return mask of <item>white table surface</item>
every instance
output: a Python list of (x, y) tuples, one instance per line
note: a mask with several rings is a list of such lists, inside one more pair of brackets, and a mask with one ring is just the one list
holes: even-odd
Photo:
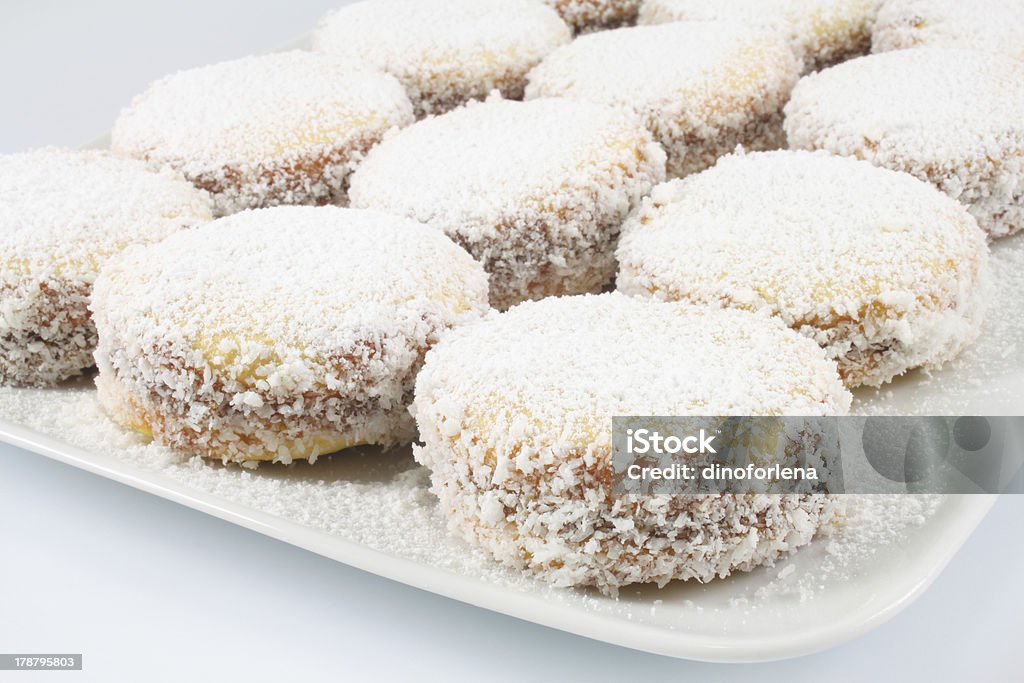
[[(787, 662), (737, 666), (712, 665), (668, 659), (601, 644), (467, 606), (358, 571), (98, 477), (7, 446), (0, 447), (0, 652), (81, 652), (86, 656), (84, 672), (0, 673), (0, 680), (181, 681), (359, 680), (484, 681), (838, 681), (1024, 681), (1024, 496), (1004, 497), (938, 581), (916, 604), (876, 631), (828, 652)], [(132, 95), (166, 72), (272, 48), (303, 34), (332, 3), (322, 0), (263, 1), (219, 0), (53, 2), (48, 0), (0, 0), (0, 154), (48, 144), (76, 146), (101, 134)]]

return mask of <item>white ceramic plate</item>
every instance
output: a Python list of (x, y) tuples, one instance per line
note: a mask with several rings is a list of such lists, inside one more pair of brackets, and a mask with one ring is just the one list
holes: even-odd
[[(793, 657), (825, 649), (864, 633), (898, 613), (930, 585), (992, 506), (993, 496), (851, 497), (849, 517), (837, 530), (777, 565), (704, 585), (676, 582), (661, 590), (651, 587), (625, 589), (616, 600), (590, 591), (552, 588), (495, 565), (448, 534), (434, 498), (427, 489), (425, 472), (402, 450), (385, 453), (366, 449), (320, 459), (315, 465), (265, 466), (255, 471), (207, 462), (148, 444), (112, 425), (100, 411), (89, 378), (54, 389), (0, 389), (0, 440), (110, 478), (336, 560), (426, 590), (523, 619), (611, 643), (670, 656), (711, 661), (753, 661)], [(1024, 237), (1003, 240), (993, 248), (997, 289), (983, 337), (955, 363), (929, 377), (916, 372), (883, 389), (858, 392), (855, 410), (864, 414), (1024, 414)]]
[[(488, 609), (610, 643), (680, 658), (734, 662), (788, 658), (826, 649), (868, 631), (902, 610), (932, 583), (995, 502), (992, 496), (878, 497), (860, 501), (868, 510), (859, 518), (855, 511), (846, 526), (773, 567), (703, 585), (676, 582), (661, 590), (651, 587), (624, 590), (617, 600), (588, 591), (550, 588), (494, 566), (448, 535), (408, 453), (360, 453), (325, 459), (313, 466), (263, 467), (255, 473), (171, 457), (152, 447), (130, 444), (130, 454), (116, 447), (106, 451), (82, 448), (7, 420), (1, 420), (1, 440), (146, 491), (363, 570)], [(18, 398), (18, 405), (38, 409), (47, 402), (59, 410), (92, 402), (91, 391), (84, 389), (58, 390), (31, 402)], [(348, 499), (339, 509), (343, 517), (362, 506), (362, 518), (339, 521), (320, 508), (313, 519), (302, 519), (304, 499), (329, 508), (336, 497)], [(271, 513), (252, 504), (269, 492), (277, 496)], [(86, 423), (95, 416), (84, 414), (81, 428), (107, 441), (108, 429), (94, 430)], [(255, 481), (256, 497), (240, 495), (244, 485)], [(153, 459), (139, 457), (142, 450), (152, 450)], [(375, 507), (384, 499), (392, 509)]]
[[(873, 628), (905, 607), (931, 584), (990, 508), (995, 498), (984, 496), (850, 497), (849, 516), (839, 528), (777, 565), (703, 585), (676, 582), (663, 589), (648, 587), (624, 590), (617, 600), (589, 591), (552, 588), (500, 567), (449, 535), (425, 475), (406, 451), (359, 450), (321, 459), (314, 465), (266, 466), (254, 471), (208, 462), (149, 444), (109, 423), (98, 405), (89, 378), (54, 389), (0, 389), (0, 439), (130, 485), (373, 573), (502, 613), (615, 644), (671, 656), (714, 661), (750, 661), (792, 657), (828, 648)], [(995, 295), (982, 338), (953, 364), (929, 377), (916, 372), (882, 390), (859, 391), (854, 411), (871, 414), (1024, 414), (1024, 235), (999, 242), (994, 249)]]

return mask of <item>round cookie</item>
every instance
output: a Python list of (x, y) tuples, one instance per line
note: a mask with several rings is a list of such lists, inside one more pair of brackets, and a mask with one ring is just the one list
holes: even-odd
[(521, 99), (528, 71), (552, 50), (572, 39), (570, 30), (554, 11), (538, 0), (365, 0), (334, 11), (323, 20), (313, 36), (314, 50), (364, 61), (397, 77), (405, 87), (419, 117), (446, 112), (472, 99), (482, 99), (495, 89), (510, 99)]
[(779, 555), (809, 542), (819, 527), (831, 520), (834, 498), (820, 494), (620, 496), (613, 492), (612, 417), (619, 415), (828, 415), (845, 413), (851, 400), (832, 363), (815, 344), (770, 318), (736, 310), (647, 301), (615, 293), (597, 296), (563, 297), (527, 303), (451, 334), (431, 350), (418, 378), (413, 406), (423, 445), (413, 449), (417, 460), (431, 470), (432, 491), (439, 497), (452, 530), (499, 561), (560, 585), (594, 585), (609, 593), (630, 583), (693, 579), (704, 581), (773, 562)]
[(411, 440), (416, 432), (406, 408), (412, 398), (413, 380), (427, 349), (451, 326), (477, 318), (486, 310), (487, 278), (478, 263), (440, 232), (409, 220), (380, 213), (330, 207), (279, 207), (240, 213), (173, 236), (158, 245), (127, 251), (105, 269), (96, 284), (92, 307), (99, 334), (97, 386), (101, 403), (117, 423), (153, 437), (158, 443), (227, 462), (315, 460), (317, 456), (360, 444), (390, 445)]
[(908, 175), (880, 168), (860, 160), (808, 152), (771, 152), (726, 157), (706, 172), (656, 187), (650, 200), (625, 224), (619, 248), (618, 290), (628, 294), (769, 312), (825, 348), (848, 386), (880, 385), (915, 367), (935, 368), (952, 358), (979, 335), (987, 286), (988, 251), (984, 234), (964, 207), (932, 187)]
[(824, 150), (837, 154), (862, 158), (880, 166), (907, 172), (931, 183), (967, 206), (982, 228), (995, 238), (1024, 228), (1024, 60), (974, 50), (919, 48), (858, 58), (800, 80), (786, 109), (786, 131), (791, 148)]
[(643, 0), (544, 0), (547, 4), (555, 8), (564, 20), (577, 32), (588, 32), (631, 25), (635, 23), (637, 15)]
[(866, 54), (871, 46), (872, 26), (881, 0), (718, 0), (711, 2), (700, 0), (645, 0), (640, 12), (640, 24), (653, 24), (678, 21), (723, 21), (764, 28), (778, 32), (786, 37), (802, 63), (805, 72), (815, 71), (860, 55)]
[(614, 248), (621, 222), (653, 186), (664, 179), (665, 154), (633, 114), (590, 103), (554, 98), (527, 102), (492, 99), (414, 124), (375, 148), (352, 179), (350, 195), (352, 207), (377, 209), (404, 215), (442, 229), (481, 262), (490, 275), (491, 304), (503, 309), (524, 300), (553, 295), (598, 291), (614, 279)]
[(141, 162), (116, 158), (104, 152), (50, 149), (0, 156), (0, 385), (42, 386), (59, 382), (93, 365), (92, 353), (96, 345), (96, 331), (88, 310), (94, 279), (105, 262), (128, 245), (158, 242), (174, 232), (212, 220), (212, 201), (174, 172), (152, 173)]
[(875, 53), (917, 47), (959, 47), (999, 52), (1024, 59), (1024, 3), (1019, 0), (978, 0), (968, 3), (961, 0), (886, 0), (879, 12), (873, 35), (872, 48)]
[(170, 166), (213, 195), (218, 214), (282, 204), (322, 204), (343, 202), (349, 174), (364, 154), (391, 128), (412, 122), (412, 106), (395, 78), (335, 57), (294, 51), (246, 58), (180, 72), (157, 81), (122, 112), (113, 129), (111, 147), (117, 153), (146, 160), (155, 166)]
[(582, 36), (569, 45), (556, 50), (530, 73), (526, 99), (560, 96), (632, 108), (640, 114), (668, 155), (668, 175), (683, 176), (711, 166), (717, 158), (734, 150), (737, 145), (758, 150), (783, 146), (782, 109), (799, 74), (799, 63), (782, 37), (756, 29), (716, 22), (683, 22), (660, 25), (625, 28)]

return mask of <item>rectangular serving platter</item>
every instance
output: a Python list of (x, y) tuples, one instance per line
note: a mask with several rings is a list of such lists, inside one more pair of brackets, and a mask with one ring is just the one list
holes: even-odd
[[(835, 646), (879, 625), (907, 606), (931, 584), (991, 508), (994, 496), (917, 496), (909, 515), (917, 520), (883, 535), (884, 543), (876, 544), (878, 529), (839, 530), (772, 567), (702, 585), (678, 582), (663, 588), (624, 589), (616, 600), (588, 590), (552, 588), (493, 565), (448, 535), (419, 475), (409, 453), (364, 452), (326, 458), (312, 467), (304, 464), (252, 471), (183, 459), (170, 464), (155, 452), (150, 463), (115, 448), (106, 452), (80, 447), (4, 418), (0, 423), (0, 440), (192, 508), (268, 536), (380, 576), (504, 614), (617, 645), (680, 658), (726, 662), (759, 661), (799, 656)], [(315, 499), (346, 498), (341, 515), (365, 503), (360, 517), (385, 517), (390, 533), (377, 534), (377, 542), (368, 542), (369, 533), (348, 533), (368, 520), (303, 519), (302, 509), (260, 508), (258, 497), (235, 496), (235, 484), (268, 476), (288, 501), (302, 499), (317, 480), (328, 490), (338, 481), (346, 484)], [(890, 524), (908, 513), (905, 505), (889, 505), (896, 496), (871, 498), (874, 511), (858, 524)], [(197, 486), (195, 468), (215, 469), (219, 475)], [(79, 400), (91, 400), (88, 389), (63, 390)], [(404, 501), (400, 509), (382, 510), (375, 503)], [(872, 542), (873, 553), (858, 543)]]
[[(552, 587), (498, 566), (448, 533), (423, 469), (414, 463), (409, 450), (354, 449), (307, 464), (264, 465), (254, 471), (210, 462), (149, 444), (113, 425), (99, 409), (90, 377), (51, 389), (0, 389), (0, 440), (178, 503), (276, 539), (375, 574), (477, 606), (608, 643), (674, 657), (721, 662), (759, 661), (795, 657), (832, 647), (876, 627), (906, 607), (930, 585), (993, 506), (994, 496), (927, 496), (851, 497), (847, 520), (835, 530), (776, 565), (702, 585), (691, 582), (623, 589), (616, 599), (592, 591)], [(1024, 234), (993, 245), (994, 294), (982, 338), (949, 367), (929, 375), (917, 371), (879, 390), (858, 391), (854, 411), (866, 415), (1024, 415)], [(308, 35), (280, 49), (308, 48)], [(106, 148), (110, 139), (104, 136), (87, 147)]]
[[(622, 646), (675, 657), (724, 662), (755, 661), (795, 657), (828, 648), (870, 630), (906, 607), (930, 585), (992, 507), (994, 496), (897, 496), (849, 497), (848, 516), (838, 528), (774, 566), (701, 585), (692, 582), (624, 589), (616, 599), (588, 590), (554, 588), (495, 564), (449, 534), (424, 472), (413, 460), (409, 450), (356, 449), (320, 459), (316, 464), (264, 465), (254, 470), (214, 463), (153, 445), (113, 425), (98, 406), (90, 377), (52, 389), (0, 389), (0, 440), (114, 480), (380, 576), (521, 619)], [(998, 242), (993, 248), (994, 296), (981, 339), (950, 366), (929, 375), (914, 372), (881, 390), (858, 391), (854, 409), (858, 414), (1011, 415), (1024, 413), (1024, 310), (1024, 235)]]

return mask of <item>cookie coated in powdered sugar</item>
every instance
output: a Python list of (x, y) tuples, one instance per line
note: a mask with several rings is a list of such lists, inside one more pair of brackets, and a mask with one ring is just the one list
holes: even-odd
[(555, 8), (564, 20), (578, 32), (589, 32), (597, 30), (615, 28), (634, 24), (639, 10), (643, 0), (543, 0), (549, 5)]
[(818, 529), (832, 520), (837, 500), (821, 494), (670, 496), (617, 496), (612, 489), (612, 417), (618, 415), (829, 415), (846, 413), (852, 400), (834, 366), (817, 345), (769, 317), (736, 310), (648, 301), (615, 294), (553, 298), (527, 303), (452, 332), (430, 351), (417, 381), (413, 408), (423, 445), (413, 448), (418, 461), (430, 469), (432, 486), (454, 532), (500, 561), (559, 585), (593, 585), (608, 593), (630, 583), (692, 579), (706, 581), (773, 562), (779, 556), (810, 542)]
[(87, 308), (96, 274), (107, 260), (129, 245), (158, 242), (174, 232), (212, 220), (212, 202), (207, 194), (191, 186), (183, 177), (170, 171), (152, 173), (139, 161), (119, 159), (100, 151), (74, 151), (50, 148), (0, 157), (0, 384), (39, 386), (57, 383), (93, 365), (92, 354), (96, 344), (96, 331)]
[(111, 133), (111, 147), (115, 153), (145, 160), (157, 167), (170, 166), (213, 195), (218, 214), (225, 215), (246, 209), (288, 204), (323, 204), (344, 202), (348, 176), (366, 152), (392, 127), (406, 125), (413, 120), (412, 107), (401, 85), (391, 76), (341, 58), (299, 51), (248, 57), (183, 71), (161, 78), (123, 110)]
[(368, 63), (395, 76), (405, 87), (419, 117), (444, 113), (472, 99), (483, 99), (496, 89), (509, 99), (521, 99), (528, 71), (550, 52), (571, 39), (571, 31), (554, 10), (537, 0), (364, 0), (337, 10), (325, 17), (313, 35), (314, 50)]
[(668, 24), (617, 29), (583, 36), (553, 52), (530, 73), (525, 98), (564, 97), (630, 108), (639, 114), (668, 154), (668, 174), (678, 178), (704, 169), (740, 144), (754, 150), (774, 149), (783, 145), (782, 109), (799, 76), (800, 64), (782, 36), (770, 32), (722, 22), (680, 22)]
[(886, 0), (879, 13), (872, 39), (872, 51), (880, 52), (917, 47), (957, 47), (999, 52), (1024, 59), (1024, 3), (1019, 0), (974, 0), (968, 3), (961, 0)]
[(450, 327), (478, 317), (487, 309), (487, 281), (481, 266), (440, 232), (409, 220), (380, 213), (332, 207), (279, 207), (243, 212), (172, 237), (153, 247), (128, 250), (106, 268), (97, 282), (92, 305), (100, 340), (97, 352), (99, 401), (116, 422), (154, 437), (158, 443), (205, 456), (240, 461), (310, 459), (358, 444), (388, 445), (411, 440), (416, 433), (406, 408), (412, 397), (413, 380), (427, 349)]
[(644, 24), (656, 24), (679, 21), (720, 21), (764, 28), (778, 32), (786, 37), (802, 63), (805, 72), (812, 72), (867, 53), (871, 45), (872, 28), (881, 0), (713, 0), (645, 0), (640, 11), (639, 23)]
[(965, 205), (992, 238), (1007, 235), (1024, 228), (1024, 61), (999, 54), (966, 49), (916, 48), (861, 57), (800, 80), (786, 109), (786, 132), (792, 149), (820, 149), (841, 155), (865, 159), (879, 166), (910, 173), (935, 185)]
[(985, 235), (967, 209), (928, 184), (909, 175), (822, 152), (781, 151), (724, 157), (715, 167), (700, 174), (661, 185), (625, 225), (617, 254), (620, 268), (616, 286), (624, 293), (672, 301), (685, 301), (763, 311), (779, 316), (788, 326), (817, 341), (836, 362), (847, 386), (880, 385), (915, 367), (938, 368), (978, 337), (989, 293), (988, 252)]
[(491, 305), (502, 309), (524, 300), (553, 295), (599, 291), (615, 277), (614, 248), (622, 221), (650, 189), (665, 178), (665, 154), (634, 114), (600, 105), (556, 98), (524, 102), (489, 99), (416, 124), (395, 134), (373, 150), (351, 180), (351, 206), (381, 210), (407, 216), (441, 229), (483, 263), (491, 278)]

